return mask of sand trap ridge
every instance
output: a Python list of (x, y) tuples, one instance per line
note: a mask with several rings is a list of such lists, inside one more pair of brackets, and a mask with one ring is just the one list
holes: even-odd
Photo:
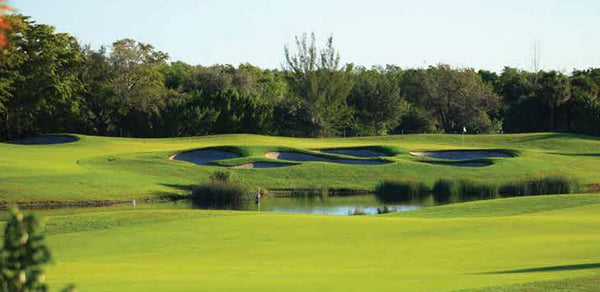
[(12, 144), (27, 145), (44, 145), (63, 144), (75, 142), (80, 139), (74, 136), (62, 135), (42, 135), (40, 136), (35, 136), (17, 140), (12, 141), (8, 142)]
[(214, 161), (233, 158), (239, 157), (240, 155), (236, 153), (232, 152), (218, 150), (204, 149), (195, 150), (184, 152), (171, 156), (169, 160), (177, 160), (189, 162), (194, 163), (200, 165), (206, 165), (211, 162)]
[(294, 152), (287, 152), (269, 152), (265, 153), (265, 157), (272, 159), (276, 159), (292, 161), (305, 162), (312, 162), (310, 161), (323, 162), (337, 163), (344, 164), (367, 165), (377, 165), (389, 163), (388, 161), (373, 160), (343, 159), (335, 159), (324, 157), (317, 155), (313, 155), (304, 153)]
[(318, 151), (325, 153), (344, 155), (360, 157), (373, 157), (390, 156), (386, 154), (381, 152), (380, 152), (368, 149), (352, 148), (342, 149), (338, 148), (336, 149), (321, 149)]
[(418, 152), (408, 152), (414, 156), (425, 157), (442, 159), (455, 160), (466, 160), (487, 158), (508, 157), (514, 157), (510, 154), (505, 152), (498, 151), (482, 150), (450, 150), (446, 151), (440, 151)]
[(286, 167), (296, 165), (294, 164), (285, 163), (265, 162), (252, 162), (254, 163), (249, 163), (236, 166), (235, 166), (231, 168), (240, 169), (260, 169), (271, 168)]
[(457, 162), (459, 163), (453, 162), (442, 162), (430, 161), (425, 162), (425, 163), (437, 165), (455, 166), (460, 167), (483, 167), (491, 165), (491, 164), (486, 163), (482, 162)]

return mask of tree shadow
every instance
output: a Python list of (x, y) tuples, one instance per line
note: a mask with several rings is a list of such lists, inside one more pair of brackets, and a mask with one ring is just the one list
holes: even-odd
[(522, 269), (511, 270), (480, 273), (481, 274), (514, 274), (525, 273), (546, 272), (569, 271), (600, 268), (600, 263), (589, 263), (587, 264), (561, 265), (557, 266), (551, 266), (541, 267)]
[(164, 186), (178, 190), (183, 191), (192, 191), (194, 185), (175, 184), (163, 183), (157, 183), (160, 185)]
[(596, 140), (600, 140), (600, 137), (588, 135), (579, 134), (575, 134), (559, 132), (551, 132), (545, 133), (534, 134), (531, 136), (524, 137), (518, 140), (518, 142), (531, 142), (535, 141), (551, 139), (556, 138), (569, 139), (573, 139)]
[(173, 184), (163, 183), (159, 183), (159, 185), (165, 186), (173, 189), (173, 192), (166, 191), (162, 192), (154, 192), (152, 195), (160, 199), (161, 200), (176, 201), (189, 198), (192, 191), (195, 185)]
[(548, 153), (550, 154), (566, 156), (574, 156), (591, 157), (600, 157), (600, 153), (565, 153), (551, 152), (553, 153)]

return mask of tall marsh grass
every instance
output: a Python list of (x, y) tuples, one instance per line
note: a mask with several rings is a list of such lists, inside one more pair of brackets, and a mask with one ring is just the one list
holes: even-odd
[(217, 209), (240, 210), (246, 209), (254, 197), (251, 191), (246, 187), (231, 181), (231, 173), (224, 171), (215, 171), (210, 178), (210, 183), (200, 184), (192, 188), (191, 200), (194, 207), (199, 208)]
[(502, 184), (487, 183), (461, 179), (440, 179), (435, 182), (431, 188), (420, 182), (408, 181), (384, 181), (378, 184), (375, 189), (375, 193), (380, 202), (385, 203), (411, 202), (412, 201), (425, 199), (430, 196), (438, 203), (450, 203), (477, 200), (490, 199), (502, 197), (527, 196), (555, 194), (566, 194), (573, 193), (578, 191), (578, 183), (571, 179), (561, 176), (553, 176), (537, 179), (511, 182)]
[(423, 199), (427, 197), (429, 193), (429, 189), (424, 183), (413, 181), (383, 181), (376, 186), (375, 190), (375, 194), (379, 201), (383, 203), (390, 203), (405, 202)]

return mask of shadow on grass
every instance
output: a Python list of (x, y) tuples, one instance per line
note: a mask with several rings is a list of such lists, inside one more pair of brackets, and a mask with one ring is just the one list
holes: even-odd
[(550, 154), (566, 156), (574, 156), (591, 157), (600, 157), (600, 153), (550, 153)]
[(580, 139), (591, 140), (600, 140), (600, 137), (588, 135), (578, 134), (565, 133), (559, 132), (551, 132), (549, 133), (545, 133), (533, 134), (530, 136), (519, 139), (518, 142), (530, 142), (550, 139), (557, 138)]
[(576, 270), (593, 269), (600, 268), (600, 263), (589, 263), (587, 264), (561, 265), (557, 266), (551, 266), (532, 268), (512, 270), (500, 271), (481, 273), (479, 274), (515, 274), (524, 273), (547, 272), (570, 271)]
[(151, 195), (159, 200), (171, 201), (175, 201), (189, 199), (191, 195), (194, 185), (175, 184), (163, 183), (159, 183), (159, 185), (165, 186), (174, 190), (172, 192), (168, 191), (155, 192)]
[(172, 184), (164, 183), (159, 183), (159, 185), (165, 186), (171, 188), (181, 191), (192, 191), (194, 185), (173, 184)]

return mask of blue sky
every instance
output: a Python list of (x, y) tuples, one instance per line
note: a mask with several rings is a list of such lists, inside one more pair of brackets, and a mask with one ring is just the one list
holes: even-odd
[(60, 31), (72, 33), (82, 42), (97, 47), (121, 38), (130, 38), (149, 43), (170, 55), (172, 60), (180, 60), (193, 64), (211, 65), (217, 63), (237, 64), (246, 62), (263, 67), (278, 68), (283, 61), (283, 45), (293, 43), (295, 34), (314, 31), (321, 44), (329, 34), (334, 36), (334, 42), (341, 54), (342, 61), (367, 66), (378, 64), (393, 64), (405, 67), (421, 67), (439, 63), (446, 63), (459, 67), (483, 68), (497, 71), (506, 66), (532, 69), (534, 39), (538, 39), (541, 49), (541, 68), (569, 72), (574, 68), (586, 68), (600, 65), (600, 1), (514, 0), (493, 1), (459, 0), (450, 1), (434, 0), (406, 1), (362, 0), (330, 1), (324, 0), (280, 1), (260, 0), (245, 1), (173, 0), (169, 1), (145, 0), (8, 0), (9, 4), (23, 14), (30, 15), (38, 22), (53, 25)]

